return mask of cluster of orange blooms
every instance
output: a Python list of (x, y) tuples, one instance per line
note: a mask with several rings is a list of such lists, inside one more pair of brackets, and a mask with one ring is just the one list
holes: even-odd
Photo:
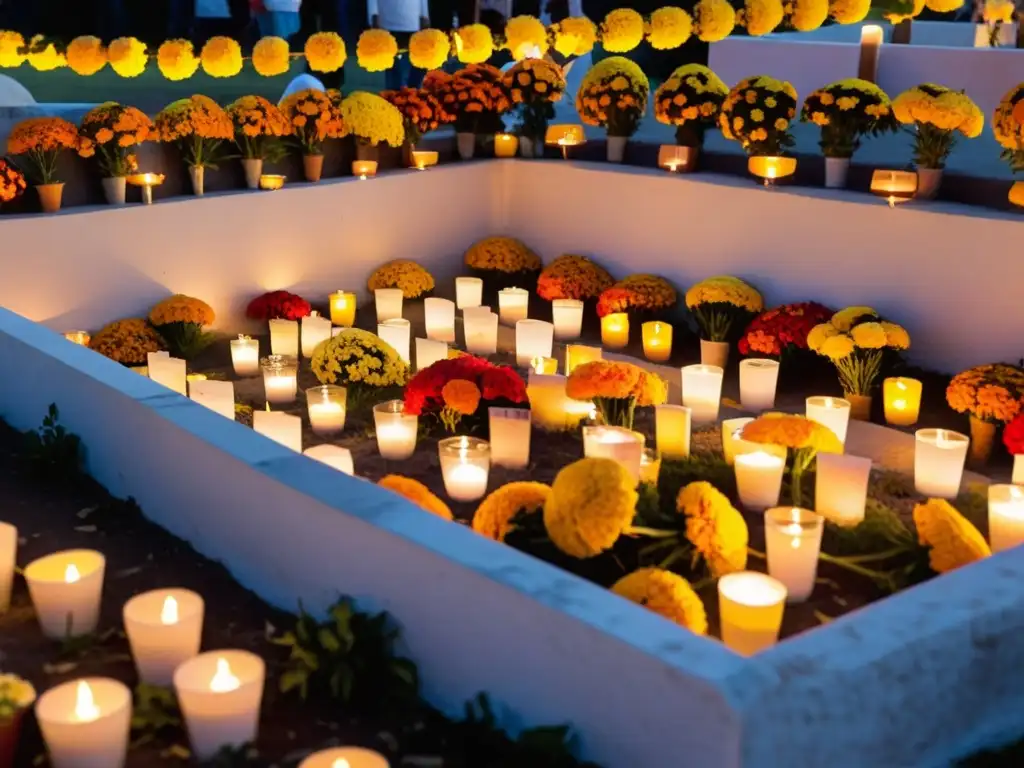
[(238, 133), (247, 138), (270, 137), (281, 137), (291, 134), (291, 124), (279, 108), (268, 100), (258, 95), (242, 96), (227, 107), (227, 112)]
[(320, 148), (324, 140), (344, 137), (345, 129), (340, 108), (340, 93), (332, 90), (326, 93), (312, 88), (295, 92), (283, 100), (279, 106), (290, 124), (292, 133), (298, 138), (307, 154), (320, 154)]
[(545, 300), (569, 299), (580, 300), (596, 299), (602, 292), (614, 285), (614, 279), (604, 268), (584, 256), (567, 254), (557, 258), (545, 267), (539, 276), (537, 290), (538, 295)]
[(99, 148), (104, 171), (111, 176), (122, 176), (137, 170), (138, 164), (132, 148), (155, 137), (156, 133), (153, 123), (146, 114), (137, 108), (123, 106), (114, 102), (108, 102), (93, 109), (84, 116), (79, 130), (80, 140), (78, 151), (83, 158), (93, 157)]
[(989, 422), (1010, 422), (1020, 413), (1024, 394), (1024, 370), (1016, 366), (999, 363), (974, 367), (955, 376), (947, 387), (946, 396), (948, 404), (957, 412), (967, 412), (976, 418)]
[(60, 117), (37, 117), (18, 122), (7, 139), (7, 153), (17, 155), (39, 152), (53, 152), (65, 149), (77, 149), (79, 144), (79, 134), (75, 125)]
[(408, 140), (413, 146), (423, 134), (437, 129), (439, 125), (455, 121), (455, 116), (443, 108), (439, 100), (431, 91), (424, 88), (403, 87), (397, 90), (384, 91), (380, 95), (399, 110), (402, 115)]
[(487, 64), (470, 64), (449, 78), (438, 76), (424, 82), (424, 87), (432, 92), (440, 101), (445, 109), (456, 116), (456, 121), (472, 121), (483, 115), (501, 115), (510, 108), (511, 103), (507, 92), (502, 84), (503, 73), (494, 66)]
[(634, 274), (627, 277), (602, 292), (598, 301), (597, 312), (600, 317), (615, 313), (631, 311), (658, 312), (669, 309), (676, 303), (678, 296), (674, 287), (665, 279), (654, 275), (644, 274)]
[(156, 131), (160, 141), (171, 142), (192, 137), (203, 139), (220, 140), (231, 140), (234, 134), (234, 127), (227, 113), (214, 100), (202, 95), (194, 95), (188, 98), (176, 101), (166, 107), (156, 116), (155, 123)]
[(201, 326), (211, 325), (215, 319), (214, 310), (205, 302), (199, 299), (180, 294), (176, 294), (157, 303), (150, 311), (149, 320), (155, 327), (177, 322), (194, 324)]
[(667, 400), (667, 383), (658, 376), (630, 363), (606, 361), (601, 360), (585, 363), (576, 367), (568, 378), (566, 386), (566, 395), (574, 400), (589, 401), (598, 398), (620, 399), (635, 398), (637, 406), (645, 407), (662, 404)]
[(17, 168), (10, 164), (2, 158), (0, 158), (0, 203), (5, 202), (9, 202), (22, 194), (26, 188), (26, 181), (24, 175)]

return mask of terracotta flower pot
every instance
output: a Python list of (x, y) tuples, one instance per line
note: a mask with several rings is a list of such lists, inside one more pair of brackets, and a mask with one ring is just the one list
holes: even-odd
[(730, 346), (728, 342), (713, 341), (702, 339), (700, 341), (701, 357), (701, 363), (705, 365), (711, 365), (719, 367), (724, 370), (727, 367), (730, 353)]
[(126, 201), (126, 177), (113, 177), (103, 178), (102, 182), (105, 198), (108, 204), (118, 206), (125, 205)]
[(203, 196), (205, 192), (205, 167), (201, 166), (190, 166), (189, 170), (194, 196)]
[(313, 183), (320, 182), (322, 175), (324, 158), (323, 155), (303, 155), (303, 162), (304, 174), (307, 181)]
[(258, 190), (264, 162), (262, 158), (243, 158), (241, 161), (245, 175), (247, 188)]
[(969, 450), (969, 463), (975, 466), (981, 466), (987, 463), (991, 455), (998, 425), (970, 416), (970, 425), (971, 440)]
[(20, 736), (22, 723), (25, 710), (18, 710), (9, 721), (0, 721), (0, 768), (13, 768)]
[(59, 211), (61, 206), (64, 182), (37, 185), (36, 188), (40, 201), (43, 213), (51, 213)]
[(861, 395), (845, 393), (843, 397), (851, 403), (850, 417), (855, 420), (862, 421), (869, 421), (871, 413), (872, 399), (871, 395)]
[(919, 199), (934, 199), (937, 195), (942, 181), (943, 169), (917, 168), (918, 185), (915, 197)]

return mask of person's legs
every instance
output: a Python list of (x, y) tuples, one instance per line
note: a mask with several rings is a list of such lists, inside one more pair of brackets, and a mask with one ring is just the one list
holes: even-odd
[[(386, 85), (389, 90), (397, 89), (409, 84), (412, 76), (412, 68), (407, 51), (398, 55), (393, 66), (386, 73)], [(400, 49), (407, 49), (411, 33), (407, 32), (392, 32)]]

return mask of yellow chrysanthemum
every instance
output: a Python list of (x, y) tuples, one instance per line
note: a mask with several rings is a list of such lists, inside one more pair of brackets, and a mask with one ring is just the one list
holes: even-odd
[(163, 339), (145, 318), (129, 318), (110, 323), (92, 337), (89, 345), (91, 349), (123, 365), (138, 365), (147, 363), (148, 353), (166, 350), (166, 345)]
[(348, 133), (373, 146), (385, 143), (393, 147), (401, 146), (405, 138), (404, 120), (398, 108), (378, 95), (357, 90), (343, 99), (340, 108), (343, 123)]
[(945, 500), (931, 499), (914, 507), (913, 516), (920, 543), (929, 548), (929, 560), (931, 568), (937, 573), (942, 574), (992, 555), (991, 550), (978, 529)]
[(699, 0), (693, 11), (693, 28), (699, 39), (705, 42), (715, 42), (725, 39), (732, 31), (736, 22), (736, 14), (731, 4), (726, 0)]
[(148, 60), (146, 44), (133, 37), (122, 37), (114, 40), (108, 46), (107, 55), (112, 68), (120, 77), (131, 78), (141, 75), (145, 70)]
[(80, 36), (71, 41), (66, 50), (66, 56), (69, 68), (77, 74), (84, 76), (90, 76), (102, 70), (107, 65), (107, 52), (100, 38), (92, 36)]
[(885, 328), (879, 322), (866, 322), (853, 327), (850, 332), (853, 340), (857, 347), (868, 349), (880, 349), (887, 346), (887, 336)]
[(334, 72), (342, 68), (347, 58), (347, 53), (344, 40), (335, 32), (317, 32), (307, 39), (304, 49), (304, 54), (311, 70), (315, 72), (326, 73)]
[(583, 56), (591, 52), (597, 38), (597, 29), (593, 22), (587, 17), (569, 17), (553, 25), (555, 36), (554, 49), (563, 56)]
[(177, 322), (190, 323), (202, 326), (212, 325), (215, 320), (214, 310), (205, 302), (199, 299), (181, 294), (176, 294), (157, 303), (150, 311), (149, 320), (154, 326), (158, 326)]
[(630, 8), (619, 8), (608, 13), (601, 25), (601, 39), (603, 47), (608, 51), (614, 53), (622, 53), (630, 51), (637, 47), (643, 40), (645, 29), (643, 17), (637, 11)]
[(0, 67), (5, 68), (13, 68), (20, 67), (26, 59), (26, 56), (20, 52), (25, 46), (25, 41), (22, 35), (17, 32), (3, 29), (0, 33)]
[(938, 13), (948, 13), (959, 10), (964, 4), (964, 0), (926, 0), (925, 4), (927, 8)]
[(17, 714), (31, 706), (36, 698), (36, 691), (30, 682), (12, 674), (2, 674), (0, 678), (0, 722), (10, 723)]
[(407, 382), (409, 375), (408, 365), (400, 358), (396, 350), (373, 333), (355, 328), (347, 328), (316, 347), (310, 365), (314, 374), (322, 384), (360, 384), (372, 387), (402, 386)]
[(290, 49), (288, 41), (280, 37), (274, 36), (266, 36), (259, 40), (253, 48), (252, 55), (253, 66), (257, 73), (266, 77), (272, 77), (288, 72), (290, 65)]
[(556, 477), (544, 509), (544, 522), (550, 540), (564, 553), (577, 558), (589, 558), (611, 548), (634, 519), (637, 497), (634, 479), (620, 462), (604, 458), (585, 458), (563, 468)]
[(1016, 12), (1016, 7), (1013, 0), (985, 0), (982, 7), (982, 20), (987, 23), (992, 24), (999, 23), (1008, 24), (1013, 22)]
[(464, 260), (467, 267), (482, 270), (495, 270), (508, 273), (537, 271), (541, 269), (541, 258), (521, 241), (510, 237), (496, 236), (486, 238), (475, 243), (465, 252)]
[(855, 344), (853, 340), (848, 334), (838, 333), (825, 339), (817, 352), (835, 362), (847, 358), (855, 349)]
[(687, 307), (691, 310), (703, 304), (714, 304), (719, 303), (732, 305), (754, 313), (760, 312), (763, 308), (763, 297), (755, 288), (739, 278), (728, 276), (718, 276), (705, 279), (694, 285), (686, 292), (685, 299)]
[(432, 290), (435, 284), (434, 278), (427, 270), (412, 260), (393, 260), (377, 268), (371, 275), (367, 282), (367, 288), (371, 293), (380, 288), (400, 288), (403, 292), (403, 296), (408, 299), (415, 299)]
[(241, 48), (237, 42), (226, 36), (211, 37), (203, 47), (201, 53), (201, 62), (204, 72), (214, 78), (226, 78), (236, 76), (242, 69), (243, 64)]
[(866, 306), (851, 306), (840, 310), (832, 316), (831, 323), (837, 331), (844, 332), (848, 332), (852, 327), (854, 322), (865, 317), (877, 318), (878, 314), (874, 309)]
[(651, 14), (647, 38), (651, 47), (660, 50), (668, 50), (676, 48), (684, 44), (689, 38), (692, 32), (693, 21), (690, 15), (683, 9), (671, 6), (666, 6), (656, 10)]
[(409, 501), (434, 515), (449, 521), (453, 520), (453, 515), (446, 504), (423, 484), (415, 479), (396, 474), (392, 474), (381, 478), (377, 485), (405, 498)]
[(784, 12), (782, 0), (745, 0), (744, 7), (737, 15), (737, 26), (744, 26), (750, 36), (761, 36), (771, 33), (783, 22)]
[(909, 348), (911, 343), (909, 333), (901, 326), (897, 324), (889, 322), (881, 322), (880, 324), (886, 335), (886, 344), (890, 347), (899, 350), (904, 350)]
[(427, 70), (440, 69), (448, 59), (451, 45), (448, 36), (439, 29), (426, 29), (415, 32), (410, 36), (408, 47), (410, 63), (414, 67)]
[(871, 8), (871, 0), (830, 0), (829, 7), (829, 14), (838, 24), (855, 24), (864, 20)]
[(809, 349), (815, 352), (819, 352), (826, 339), (836, 335), (840, 332), (832, 323), (823, 323), (813, 327), (809, 333), (807, 341)]
[(58, 50), (53, 42), (47, 42), (43, 35), (35, 35), (28, 43), (27, 59), (30, 65), (38, 71), (43, 72), (65, 67), (67, 63), (65, 55)]
[(551, 488), (544, 483), (522, 481), (509, 483), (496, 490), (486, 497), (475, 512), (472, 522), (473, 530), (493, 540), (504, 541), (507, 535), (513, 530), (512, 521), (520, 512), (535, 513), (543, 508), (551, 494)]
[(829, 10), (829, 0), (788, 0), (783, 8), (787, 11), (786, 16), (788, 21), (796, 31), (806, 32), (815, 30), (822, 26), (828, 16)]
[(492, 34), (489, 28), (483, 24), (476, 23), (460, 27), (455, 34), (456, 49), (458, 60), (465, 64), (474, 64), (486, 62), (494, 52), (494, 43)]
[(166, 79), (173, 81), (181, 81), (191, 78), (200, 67), (200, 60), (195, 54), (193, 43), (187, 39), (166, 40), (159, 48), (157, 55), (157, 64), (160, 71)]
[(724, 495), (708, 482), (700, 481), (690, 483), (681, 489), (677, 498), (677, 511), (686, 516), (686, 537), (706, 562), (712, 575), (717, 578), (730, 573), (743, 570), (746, 566), (749, 534), (745, 520)]
[(517, 62), (527, 58), (542, 58), (548, 50), (547, 30), (543, 23), (535, 17), (527, 15), (522, 15), (509, 18), (505, 28), (506, 48)]
[(397, 41), (389, 31), (381, 29), (367, 29), (362, 32), (357, 42), (357, 59), (360, 67), (369, 72), (385, 71), (393, 67), (398, 53)]
[(612, 592), (644, 607), (682, 626), (699, 635), (704, 635), (707, 631), (707, 620), (705, 608), (700, 598), (685, 579), (672, 572), (657, 568), (642, 568), (618, 580), (611, 588)]

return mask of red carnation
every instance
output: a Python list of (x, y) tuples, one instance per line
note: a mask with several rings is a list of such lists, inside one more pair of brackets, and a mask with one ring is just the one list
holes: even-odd
[(311, 305), (302, 297), (284, 290), (267, 292), (253, 300), (248, 306), (246, 314), (251, 319), (268, 321), (274, 319), (298, 320), (311, 314)]
[(807, 336), (816, 325), (827, 322), (833, 314), (832, 310), (816, 302), (804, 302), (784, 305), (766, 311), (754, 318), (739, 341), (738, 348), (742, 355), (763, 355), (771, 357), (779, 357), (786, 352), (795, 349), (807, 349)]
[[(526, 390), (524, 382), (514, 369), (503, 366), (497, 366), (479, 357), (465, 355), (457, 358), (441, 360), (416, 373), (405, 389), (404, 404), (406, 413), (420, 415), (440, 412), (444, 405), (442, 389), (450, 381), (459, 379), (473, 382), (480, 390), (484, 401), (507, 400), (513, 403), (526, 402)], [(487, 402), (479, 412), (486, 413)]]
[(1005, 426), (1003, 433), (1003, 442), (1010, 454), (1015, 455), (1024, 454), (1024, 412), (1016, 417)]

